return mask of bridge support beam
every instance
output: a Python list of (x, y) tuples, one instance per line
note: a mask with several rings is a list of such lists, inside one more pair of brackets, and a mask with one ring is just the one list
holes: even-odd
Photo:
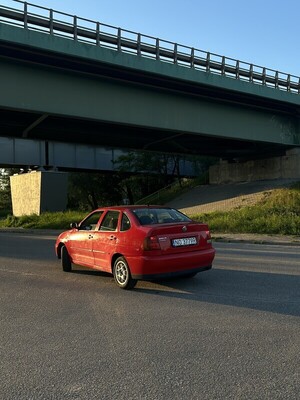
[(210, 167), (209, 174), (209, 184), (219, 184), (262, 180), (273, 179), (300, 179), (300, 148), (294, 148), (286, 152), (285, 156), (249, 161), (242, 163), (231, 163), (221, 160), (219, 164)]
[(33, 172), (16, 175), (10, 177), (13, 215), (18, 217), (24, 215), (30, 215), (34, 214), (39, 215), (44, 212), (49, 211), (61, 211), (66, 209), (67, 197), (67, 173), (47, 171), (33, 171)]

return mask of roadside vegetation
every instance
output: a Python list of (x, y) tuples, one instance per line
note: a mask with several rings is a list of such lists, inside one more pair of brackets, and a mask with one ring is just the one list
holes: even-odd
[(259, 202), (252, 206), (241, 207), (237, 209), (226, 212), (215, 212), (192, 216), (194, 219), (207, 222), (212, 232), (233, 233), (252, 233), (271, 234), (294, 235), (300, 235), (300, 182), (290, 188), (281, 189), (277, 189), (270, 192), (266, 193), (264, 198)]
[[(197, 220), (203, 221), (208, 223), (212, 232), (231, 233), (264, 233), (269, 234), (300, 235), (300, 183), (289, 188), (283, 189), (277, 189), (270, 192), (266, 192), (265, 197), (255, 205), (243, 207), (227, 212), (216, 212), (191, 216)], [(69, 228), (71, 222), (79, 222), (87, 214), (88, 210), (83, 211), (70, 211), (55, 213), (45, 213), (40, 216), (35, 215), (19, 217), (7, 216), (2, 213), (0, 215), (0, 227), (15, 227), (45, 229), (55, 229), (64, 230)], [(183, 190), (187, 190), (184, 186)]]
[(35, 215), (16, 217), (7, 214), (6, 218), (0, 218), (0, 228), (6, 228), (45, 229), (52, 229), (65, 230), (69, 229), (71, 222), (80, 222), (88, 212), (80, 211), (68, 211), (64, 212), (54, 212), (52, 213), (48, 212), (44, 213), (39, 216)]
[[(109, 173), (97, 172), (69, 172), (68, 177), (68, 203), (66, 208), (70, 211), (55, 213), (44, 213), (40, 216), (35, 215), (19, 217), (12, 216), (12, 211), (10, 185), (10, 175), (21, 173), (19, 168), (11, 169), (0, 168), (0, 227), (45, 228), (67, 230), (71, 222), (80, 222), (86, 214), (96, 208), (102, 206), (122, 204), (135, 204), (140, 200), (158, 204), (162, 204), (175, 197), (195, 184), (205, 183), (205, 175), (209, 165), (215, 162), (214, 159), (202, 157), (186, 156), (185, 160), (192, 166), (195, 173), (199, 176), (203, 176), (202, 181), (184, 178), (181, 174), (182, 156), (149, 152), (131, 152), (119, 157), (115, 162), (115, 171)], [(154, 197), (147, 198), (151, 193), (155, 193)], [(167, 187), (167, 190), (160, 190)]]
[[(200, 178), (194, 179), (188, 179), (181, 176), (180, 171), (180, 161), (178, 157), (157, 153), (139, 152), (119, 157), (115, 164), (116, 170), (111, 174), (84, 172), (69, 173), (68, 204), (68, 211), (53, 213), (44, 213), (40, 216), (35, 215), (18, 217), (12, 216), (9, 176), (20, 171), (16, 169), (0, 169), (0, 227), (14, 227), (64, 230), (69, 228), (71, 222), (80, 222), (87, 213), (100, 206), (126, 203), (135, 204), (165, 204), (190, 189), (196, 185), (207, 183), (207, 170), (214, 160), (203, 158), (191, 158), (189, 161), (194, 163), (194, 169)], [(220, 211), (198, 215), (188, 215), (194, 219), (203, 221), (208, 223), (212, 232), (229, 233), (258, 233), (300, 235), (300, 182), (292, 187), (266, 192), (264, 198), (252, 206), (245, 206), (229, 211)], [(174, 165), (171, 173), (169, 165)]]

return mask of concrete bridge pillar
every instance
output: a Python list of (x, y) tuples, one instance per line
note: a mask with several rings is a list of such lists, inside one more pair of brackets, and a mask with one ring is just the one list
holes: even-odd
[(65, 210), (67, 202), (67, 173), (48, 171), (32, 171), (32, 172), (15, 175), (10, 177), (11, 192), (12, 200), (13, 215), (18, 217), (18, 216), (35, 214), (39, 215), (44, 212), (49, 211), (60, 211)]
[(229, 163), (231, 162), (221, 160), (219, 164), (210, 167), (209, 172), (209, 184), (218, 184), (239, 182), (263, 180), (278, 179), (300, 179), (300, 148), (294, 148), (285, 152), (285, 156), (248, 161), (243, 163)]

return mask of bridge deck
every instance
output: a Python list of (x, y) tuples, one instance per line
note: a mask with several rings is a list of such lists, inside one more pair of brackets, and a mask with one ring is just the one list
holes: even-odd
[(0, 6), (0, 128), (2, 137), (54, 142), (79, 143), (89, 145), (215, 156), (230, 159), (254, 158), (282, 154), (288, 148), (300, 145), (300, 111), (299, 78), (293, 76), (169, 42), (61, 13), (17, 0), (20, 9)]
[(212, 53), (168, 41), (119, 28), (106, 24), (38, 6), (27, 2), (17, 0), (13, 2), (14, 7), (0, 6), (0, 22), (6, 24), (74, 40), (74, 41), (103, 47), (119, 52), (130, 54), (147, 59), (152, 59), (222, 76), (287, 91), (295, 94), (300, 94), (300, 78), (286, 73)]

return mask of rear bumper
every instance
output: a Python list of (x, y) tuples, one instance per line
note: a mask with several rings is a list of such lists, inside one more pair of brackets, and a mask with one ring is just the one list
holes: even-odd
[(207, 270), (211, 268), (215, 254), (215, 250), (212, 248), (187, 253), (167, 254), (163, 255), (163, 254), (155, 256), (148, 255), (136, 257), (126, 257), (130, 268), (131, 274), (134, 279), (139, 279), (150, 280), (160, 278), (192, 274)]
[(174, 272), (168, 272), (152, 274), (146, 274), (138, 275), (132, 274), (132, 278), (134, 279), (141, 280), (152, 280), (167, 279), (194, 274), (204, 271), (209, 270), (212, 268), (212, 264), (208, 266), (200, 267), (187, 270), (183, 270)]

